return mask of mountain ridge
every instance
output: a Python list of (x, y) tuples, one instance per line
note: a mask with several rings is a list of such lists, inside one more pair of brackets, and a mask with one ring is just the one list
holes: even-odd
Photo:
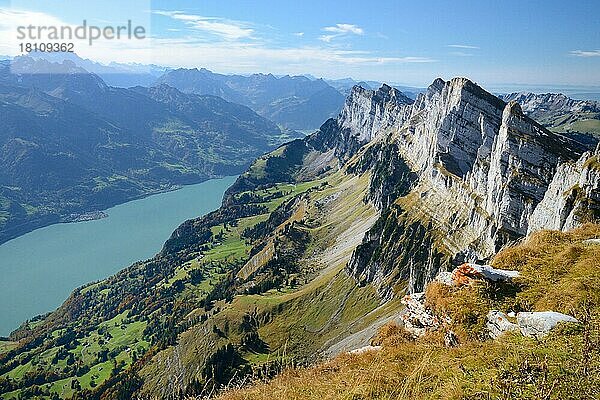
[(600, 102), (591, 100), (577, 100), (570, 98), (563, 94), (559, 93), (554, 93), (536, 94), (529, 92), (519, 92), (500, 96), (507, 101), (513, 100), (519, 102), (526, 114), (537, 120), (547, 128), (555, 132), (567, 134), (592, 147), (600, 141)]
[(230, 101), (248, 106), (253, 109), (259, 114), (287, 128), (305, 130), (317, 128), (324, 120), (336, 114), (344, 100), (344, 96), (322, 79), (312, 80), (304, 76), (288, 76), (276, 77), (271, 74), (253, 74), (249, 76), (235, 75), (225, 75), (214, 73), (204, 68), (187, 69), (181, 68), (169, 72), (162, 76), (155, 84), (159, 85), (165, 83), (187, 93), (209, 94), (218, 96)]

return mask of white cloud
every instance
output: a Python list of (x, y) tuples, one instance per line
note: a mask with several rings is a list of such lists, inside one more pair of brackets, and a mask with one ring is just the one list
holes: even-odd
[(353, 24), (336, 24), (335, 26), (331, 26), (325, 27), (321, 30), (332, 34), (323, 35), (319, 37), (319, 40), (324, 41), (322, 42), (330, 43), (333, 39), (350, 35), (364, 35), (364, 30), (358, 26)]
[(319, 41), (320, 40), (324, 42), (329, 43), (335, 38), (339, 36), (340, 35), (323, 35), (319, 37)]
[(332, 26), (323, 28), (324, 31), (329, 32), (340, 34), (345, 34), (352, 33), (358, 35), (362, 35), (364, 32), (364, 30), (356, 25), (350, 24), (336, 24), (336, 26)]
[(295, 32), (297, 33), (293, 33), (293, 35), (299, 37), (303, 37), (305, 33), (303, 32)]
[(26, 40), (18, 40), (17, 31), (17, 27), (30, 25), (37, 26), (58, 26), (67, 25), (55, 17), (42, 13), (29, 11), (0, 9), (0, 54), (11, 55), (17, 55), (20, 51), (18, 44)]
[(347, 50), (337, 50), (315, 46), (292, 47), (286, 48), (273, 48), (258, 44), (231, 43), (227, 42), (213, 43), (197, 42), (190, 38), (180, 39), (154, 39), (154, 47), (164, 49), (165, 53), (164, 57), (176, 66), (191, 66), (208, 65), (217, 70), (229, 70), (236, 67), (252, 66), (251, 72), (263, 71), (267, 70), (280, 73), (290, 73), (295, 71), (285, 71), (288, 66), (294, 66), (302, 68), (306, 72), (315, 67), (340, 65), (357, 66), (391, 64), (424, 63), (436, 62), (431, 58), (406, 56), (402, 57), (382, 57), (367, 51)]
[[(81, 26), (67, 23), (52, 15), (35, 11), (14, 9), (0, 9), (0, 54), (14, 56), (22, 54), (20, 47), (21, 43), (44, 41), (48, 35), (48, 29), (40, 31), (35, 28), (55, 27), (61, 36), (63, 27), (70, 27), (70, 30), (65, 30), (64, 37), (56, 42), (63, 43), (73, 43), (75, 52), (81, 55), (91, 54), (95, 55), (104, 53), (118, 61), (119, 56), (128, 51), (147, 48), (151, 45), (149, 39), (138, 40), (134, 39), (109, 40), (103, 37), (93, 40), (93, 45), (89, 45), (89, 31), (84, 39), (79, 39), (73, 35), (69, 37), (70, 32)], [(34, 27), (31, 32), (33, 36), (29, 38), (29, 25)], [(27, 34), (25, 38), (19, 38), (20, 31)], [(17, 31), (17, 27), (26, 27), (26, 30)], [(148, 37), (150, 32), (145, 32)]]
[(575, 50), (570, 52), (570, 54), (575, 56), (582, 57), (600, 57), (600, 50), (585, 50), (587, 51), (581, 50)]
[(220, 18), (199, 16), (199, 15), (188, 14), (178, 11), (153, 11), (154, 14), (166, 16), (176, 20), (182, 21), (191, 28), (197, 30), (205, 32), (220, 37), (225, 40), (233, 41), (252, 37), (254, 30), (249, 28), (247, 24), (239, 21), (233, 21)]
[(480, 47), (471, 45), (459, 44), (451, 44), (446, 46), (452, 48), (467, 49), (480, 49)]

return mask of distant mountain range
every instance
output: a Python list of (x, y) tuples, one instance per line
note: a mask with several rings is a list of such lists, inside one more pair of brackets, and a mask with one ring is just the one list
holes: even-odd
[[(334, 80), (328, 79), (324, 80), (346, 96), (350, 94), (354, 86), (359, 86), (371, 90), (376, 89), (382, 86), (384, 82), (374, 81), (358, 81), (351, 78), (343, 78)], [(395, 88), (400, 91), (406, 96), (414, 100), (419, 93), (424, 93), (427, 88), (414, 87), (402, 85), (401, 84), (389, 83)]]
[(149, 64), (128, 64), (112, 62), (106, 65), (82, 58), (75, 53), (61, 53), (36, 52), (29, 53), (29, 57), (38, 60), (45, 60), (53, 63), (57, 63), (61, 64), (65, 61), (69, 61), (91, 73), (98, 74), (107, 85), (116, 87), (149, 86), (153, 85), (160, 76), (171, 70), (171, 68)]
[(59, 64), (25, 57), (15, 60), (12, 70), (8, 62), (0, 63), (0, 117), (2, 124), (0, 131), (0, 243), (38, 227), (68, 219), (70, 215), (104, 208), (151, 193), (172, 189), (179, 185), (195, 183), (214, 177), (240, 173), (253, 159), (292, 137), (284, 135), (276, 125), (245, 106), (232, 103), (215, 96), (186, 94), (166, 85), (151, 87), (117, 88), (109, 86), (97, 75), (88, 72), (68, 61)]
[(168, 72), (158, 80), (156, 84), (168, 84), (186, 93), (207, 94), (221, 97), (229, 101), (245, 105), (251, 108), (261, 115), (289, 129), (309, 130), (318, 128), (323, 121), (336, 115), (342, 107), (345, 96), (322, 79), (311, 79), (304, 76), (289, 76), (277, 77), (271, 74), (254, 74), (249, 76), (216, 74), (206, 69), (201, 69), (179, 69)]
[(561, 94), (554, 93), (538, 94), (527, 92), (520, 92), (499, 96), (506, 101), (516, 100), (522, 107), (524, 112), (532, 118), (541, 123), (549, 129), (555, 132), (568, 134), (577, 137), (579, 141), (593, 145), (600, 140), (600, 102), (589, 100), (576, 100)]
[[(31, 53), (30, 57), (37, 60), (44, 60), (54, 63), (69, 61), (75, 65), (99, 76), (107, 85), (116, 87), (149, 86), (166, 84), (186, 93), (218, 96), (228, 101), (248, 106), (259, 114), (275, 122), (283, 128), (289, 130), (316, 130), (325, 119), (335, 116), (341, 108), (348, 92), (357, 82), (351, 79), (332, 81), (303, 76), (276, 76), (271, 74), (235, 75), (226, 75), (214, 73), (206, 69), (174, 69), (153, 65), (111, 63), (106, 65), (81, 58), (74, 53)], [(372, 85), (378, 86), (379, 82), (371, 82)]]

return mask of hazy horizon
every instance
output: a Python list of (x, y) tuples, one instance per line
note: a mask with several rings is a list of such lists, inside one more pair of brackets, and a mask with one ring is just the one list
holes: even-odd
[[(104, 62), (88, 58), (79, 57), (85, 61), (90, 61), (106, 67), (117, 65), (137, 67), (141, 72), (148, 67), (164, 68), (170, 70), (179, 68), (196, 69), (206, 69), (213, 73), (227, 75), (234, 75), (249, 76), (253, 74), (272, 74), (277, 77), (290, 76), (302, 76), (311, 79), (323, 79), (327, 81), (332, 81), (350, 79), (358, 83), (362, 82), (371, 83), (376, 82), (382, 84), (386, 84), (397, 87), (405, 87), (417, 89), (425, 89), (437, 78), (441, 78), (445, 80), (449, 80), (456, 77), (464, 77), (470, 79), (490, 92), (494, 93), (503, 94), (516, 92), (549, 93), (562, 93), (566, 95), (581, 95), (583, 99), (587, 99), (586, 94), (594, 95), (593, 99), (600, 99), (600, 85), (565, 85), (548, 83), (542, 84), (514, 83), (505, 83), (486, 85), (485, 83), (479, 82), (466, 75), (446, 76), (432, 76), (431, 80), (426, 85), (415, 85), (406, 82), (384, 81), (375, 80), (353, 76), (347, 76), (342, 78), (323, 76), (315, 76), (309, 73), (298, 73), (300, 74), (288, 73), (274, 74), (270, 72), (258, 70), (251, 72), (228, 72), (211, 69), (201, 65), (186, 67), (171, 65), (144, 64), (131, 62), (122, 62), (118, 60), (114, 60), (110, 62)], [(43, 57), (53, 62), (57, 62), (56, 57), (60, 57), (60, 54), (45, 54), (33, 53), (29, 55), (36, 57)], [(16, 57), (4, 55), (0, 55), (0, 59), (11, 59)], [(71, 53), (78, 57), (77, 53)], [(63, 60), (68, 59), (63, 56)]]

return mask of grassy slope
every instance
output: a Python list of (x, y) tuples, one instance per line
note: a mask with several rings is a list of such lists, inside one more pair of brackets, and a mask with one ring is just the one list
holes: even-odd
[(0, 354), (1, 354), (10, 350), (18, 346), (18, 343), (9, 341), (0, 340)]
[[(130, 354), (130, 349), (134, 349), (139, 357), (148, 350), (149, 344), (144, 338), (143, 332), (147, 322), (140, 318), (128, 319), (125, 311), (111, 320), (103, 321), (80, 321), (79, 325), (89, 331), (83, 338), (79, 339), (77, 347), (68, 351), (75, 357), (76, 363), (89, 367), (90, 371), (81, 376), (58, 380), (44, 385), (52, 393), (57, 393), (66, 399), (75, 392), (71, 389), (71, 381), (76, 380), (83, 389), (90, 389), (100, 384), (110, 376), (113, 366), (111, 362), (99, 362), (98, 355), (102, 349), (117, 353), (116, 359), (126, 370), (134, 361)], [(244, 229), (266, 219), (269, 213), (239, 219), (236, 227), (218, 225), (211, 228), (214, 233), (224, 232), (222, 239), (211, 244), (210, 249), (204, 252), (200, 257), (176, 266), (173, 276), (156, 284), (157, 289), (166, 290), (176, 282), (189, 279), (189, 273), (194, 269), (202, 269), (206, 276), (200, 283), (193, 285), (186, 283), (185, 288), (180, 297), (183, 301), (190, 296), (196, 298), (204, 298), (211, 290), (226, 274), (222, 267), (223, 263), (231, 263), (237, 260), (246, 258), (252, 246), (240, 236)], [(19, 359), (32, 359), (1, 375), (0, 378), (8, 378), (19, 381), (27, 374), (36, 371), (48, 371), (65, 367), (67, 360), (63, 358), (53, 365), (52, 360), (62, 346), (49, 347), (45, 345), (20, 354)], [(270, 212), (286, 201), (320, 183), (320, 180), (296, 184), (277, 184), (261, 193), (266, 197), (276, 192), (282, 193), (278, 196), (271, 196), (262, 204)], [(15, 342), (0, 342), (0, 352), (5, 352), (17, 346)], [(18, 398), (19, 391), (1, 394), (2, 399)], [(82, 289), (82, 293), (95, 289), (101, 282)], [(108, 298), (109, 294), (107, 289), (97, 294)], [(49, 336), (56, 337), (65, 331), (59, 330)]]
[[(299, 281), (297, 285), (273, 289), (261, 294), (236, 295), (231, 303), (217, 302), (208, 322), (191, 329), (180, 336), (178, 345), (158, 354), (154, 361), (142, 370), (141, 374), (147, 381), (143, 391), (149, 394), (164, 387), (168, 388), (175, 387), (174, 378), (177, 374), (179, 361), (186, 366), (185, 373), (201, 368), (205, 355), (228, 341), (234, 343), (240, 339), (235, 327), (245, 314), (253, 314), (270, 317), (258, 327), (258, 333), (267, 346), (263, 351), (243, 351), (243, 359), (257, 369), (275, 362), (294, 359), (303, 360), (312, 357), (329, 343), (361, 329), (390, 312), (387, 307), (369, 314), (379, 306), (379, 298), (371, 287), (356, 288), (355, 282), (342, 271), (355, 247), (360, 241), (362, 234), (374, 221), (376, 214), (372, 207), (362, 202), (369, 179), (368, 175), (355, 177), (339, 172), (327, 177), (327, 185), (310, 192), (301, 228), (310, 234), (309, 244), (304, 256), (300, 261), (303, 270), (298, 274)], [(230, 327), (227, 340), (207, 332), (205, 327), (214, 325), (223, 330), (227, 323)], [(322, 184), (324, 180), (293, 186), (296, 192)], [(189, 375), (186, 380), (200, 377)], [(273, 190), (267, 189), (264, 194), (269, 194)]]
[[(256, 384), (249, 388), (230, 391), (221, 396), (220, 400), (305, 399), (406, 399), (425, 398), (448, 399), (472, 398), (479, 399), (597, 399), (600, 394), (600, 245), (583, 244), (583, 239), (600, 236), (600, 225), (589, 225), (568, 233), (546, 231), (537, 234), (524, 243), (500, 252), (492, 262), (496, 267), (519, 269), (522, 275), (515, 291), (480, 284), (444, 293), (439, 288), (428, 291), (428, 300), (433, 307), (449, 313), (455, 321), (451, 328), (459, 334), (462, 343), (456, 348), (445, 348), (442, 333), (433, 333), (415, 341), (408, 338), (401, 328), (388, 326), (381, 331), (378, 340), (384, 346), (382, 352), (359, 355), (343, 355), (316, 367), (289, 369), (270, 382)], [(497, 340), (483, 340), (482, 321), (490, 308), (509, 310), (553, 310), (571, 313), (585, 323), (578, 326), (559, 326), (548, 336), (538, 341), (515, 334), (507, 334)]]
[[(360, 288), (343, 271), (355, 247), (362, 238), (362, 234), (374, 221), (376, 214), (373, 209), (362, 201), (368, 182), (368, 175), (350, 178), (341, 174), (335, 174), (331, 180), (331, 188), (312, 199), (312, 204), (331, 198), (335, 198), (327, 207), (319, 211), (309, 208), (309, 214), (317, 223), (309, 227), (312, 241), (306, 258), (302, 261), (306, 269), (316, 269), (316, 277), (294, 292), (280, 294), (276, 293), (269, 294), (270, 299), (283, 306), (283, 311), (259, 329), (261, 336), (267, 338), (272, 349), (289, 352), (300, 358), (309, 357), (325, 347), (329, 341), (356, 331), (371, 323), (378, 315), (364, 317), (379, 306), (379, 299), (371, 286)], [(238, 301), (246, 302), (251, 299), (240, 298)], [(254, 302), (266, 300), (254, 298)]]

